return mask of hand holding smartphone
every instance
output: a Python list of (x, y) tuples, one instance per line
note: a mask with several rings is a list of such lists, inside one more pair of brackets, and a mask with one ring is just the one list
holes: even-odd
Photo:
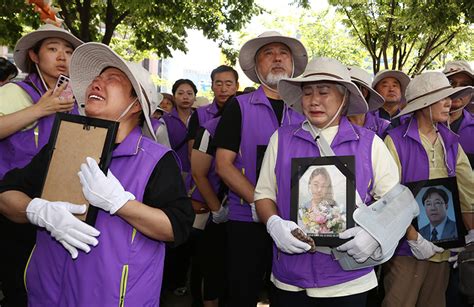
[(69, 99), (74, 97), (72, 90), (72, 88), (70, 85), (70, 78), (62, 74), (60, 74), (57, 81), (53, 92), (56, 92), (60, 86), (66, 83), (66, 86), (60, 94), (59, 97), (61, 97), (64, 99)]

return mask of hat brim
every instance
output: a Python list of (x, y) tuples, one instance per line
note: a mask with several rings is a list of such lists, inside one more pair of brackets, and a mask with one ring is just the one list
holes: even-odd
[(59, 29), (53, 29), (37, 30), (27, 34), (20, 38), (15, 46), (13, 55), (15, 63), (20, 70), (26, 73), (30, 73), (28, 65), (28, 61), (29, 57), (28, 53), (30, 49), (34, 47), (37, 43), (45, 39), (50, 38), (59, 38), (64, 40), (70, 43), (74, 49), (84, 43), (73, 35), (65, 30)]
[(285, 79), (280, 80), (278, 84), (278, 90), (280, 95), (286, 104), (297, 112), (302, 113), (302, 84), (321, 81), (325, 81), (338, 83), (347, 88), (350, 94), (349, 99), (347, 113), (346, 115), (364, 114), (368, 112), (368, 104), (357, 86), (352, 82), (322, 75), (320, 76), (314, 76)]
[(474, 83), (474, 74), (466, 70), (461, 69), (459, 70), (451, 71), (444, 73), (446, 77), (449, 77), (453, 75), (460, 74), (465, 74), (471, 78)]
[(467, 86), (465, 87), (448, 88), (437, 92), (432, 94), (421, 97), (409, 102), (395, 118), (408, 114), (412, 113), (434, 104), (443, 99), (449, 97), (453, 99), (474, 93), (474, 87)]
[(134, 90), (138, 97), (145, 119), (146, 126), (145, 133), (151, 138), (156, 139), (153, 127), (150, 118), (150, 104), (143, 92), (139, 82), (127, 63), (109, 47), (103, 44), (91, 42), (79, 46), (74, 52), (71, 58), (70, 69), (71, 86), (79, 108), (79, 112), (83, 115), (85, 115), (86, 90), (92, 82), (105, 68), (112, 67), (117, 68), (125, 74), (131, 83)]
[(298, 40), (290, 37), (280, 36), (268, 36), (264, 37), (257, 37), (246, 42), (242, 47), (239, 53), (239, 63), (243, 71), (248, 78), (254, 82), (260, 84), (261, 82), (258, 77), (256, 71), (256, 55), (259, 49), (268, 44), (273, 43), (281, 43), (288, 46), (292, 54), (294, 65), (294, 69), (293, 76), (298, 76), (302, 74), (308, 62), (308, 58), (306, 50), (302, 43)]
[(377, 110), (381, 107), (382, 107), (385, 102), (384, 98), (376, 91), (367, 84), (364, 82), (352, 79), (352, 82), (358, 84), (368, 90), (369, 94), (368, 99), (366, 99), (366, 100), (368, 104), (368, 112), (371, 112)]

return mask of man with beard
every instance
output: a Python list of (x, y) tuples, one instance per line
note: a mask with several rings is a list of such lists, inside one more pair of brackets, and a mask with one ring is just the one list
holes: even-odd
[(240, 65), (244, 73), (253, 81), (262, 85), (256, 91), (239, 96), (230, 102), (224, 111), (213, 140), (216, 148), (216, 172), (230, 189), (228, 199), (229, 212), (227, 225), (228, 245), (226, 262), (228, 275), (229, 305), (243, 307), (256, 305), (265, 274), (269, 272), (271, 261), (271, 240), (263, 224), (259, 223), (255, 211), (254, 192), (262, 160), (271, 135), (279, 127), (301, 122), (303, 117), (286, 106), (277, 91), (277, 84), (280, 79), (299, 75), (303, 72), (308, 60), (306, 51), (302, 43), (292, 37), (286, 37), (275, 31), (268, 31), (255, 38), (248, 41), (242, 46), (239, 56)]
[(394, 118), (404, 106), (406, 101), (405, 96), (405, 91), (410, 79), (404, 72), (396, 70), (384, 70), (377, 73), (372, 84), (372, 88), (384, 98), (385, 102), (381, 108), (374, 112), (374, 114), (381, 118), (385, 119), (391, 122), (391, 128), (394, 128), (400, 125), (406, 117), (398, 118)]

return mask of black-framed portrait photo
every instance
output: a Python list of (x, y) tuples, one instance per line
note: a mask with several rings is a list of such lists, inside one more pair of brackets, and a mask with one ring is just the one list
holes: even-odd
[(338, 246), (346, 241), (338, 238), (339, 234), (349, 228), (354, 226), (353, 213), (355, 206), (355, 163), (354, 156), (335, 156), (331, 157), (292, 158), (291, 197), (291, 219), (300, 226), (302, 230), (315, 240), (316, 245), (334, 247)]
[(464, 237), (466, 233), (462, 218), (457, 183), (455, 176), (446, 178), (435, 179), (406, 183), (406, 185), (412, 192), (419, 206), (420, 214), (411, 222), (422, 237), (440, 247), (447, 248), (461, 247), (465, 245), (465, 241)]

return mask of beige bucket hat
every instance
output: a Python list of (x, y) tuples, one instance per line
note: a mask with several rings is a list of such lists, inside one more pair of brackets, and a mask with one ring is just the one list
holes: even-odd
[(474, 83), (474, 73), (470, 65), (467, 61), (461, 60), (457, 60), (459, 61), (451, 61), (447, 63), (443, 71), (444, 74), (448, 77), (459, 73), (463, 73), (469, 76), (473, 81)]
[(398, 70), (382, 70), (384, 71), (380, 71), (376, 74), (372, 83), (372, 88), (375, 89), (377, 84), (384, 79), (390, 77), (394, 78), (399, 81), (401, 90), (402, 98), (402, 102), (406, 101), (405, 95), (406, 91), (406, 89), (411, 80), (409, 76), (403, 72)]
[(203, 96), (197, 96), (192, 106), (192, 108), (198, 108), (202, 106), (206, 106), (210, 104), (210, 100)]
[(352, 82), (367, 89), (370, 95), (366, 98), (369, 108), (369, 112), (376, 110), (383, 106), (384, 102), (384, 98), (377, 92), (371, 87), (372, 81), (372, 76), (366, 71), (358, 67), (354, 66), (348, 66), (348, 68)]
[(302, 84), (310, 82), (323, 81), (335, 82), (347, 88), (350, 94), (349, 97), (347, 115), (363, 114), (368, 112), (368, 105), (358, 87), (352, 82), (348, 69), (338, 61), (330, 58), (321, 57), (312, 59), (308, 64), (302, 76), (297, 78), (282, 79), (278, 84), (278, 90), (285, 103), (302, 114), (302, 108), (301, 104), (302, 100)]
[(453, 88), (448, 79), (442, 72), (425, 72), (415, 77), (408, 86), (406, 91), (407, 105), (395, 118), (427, 107), (447, 97), (455, 98), (467, 95), (472, 94), (474, 90), (472, 86), (459, 87)]
[(40, 27), (36, 30), (25, 35), (18, 40), (14, 49), (14, 53), (13, 55), (15, 63), (20, 69), (22, 71), (26, 73), (30, 73), (29, 68), (28, 62), (30, 61), (28, 51), (34, 47), (37, 43), (44, 39), (49, 38), (60, 38), (70, 43), (74, 49), (84, 43), (76, 37), (66, 30), (62, 28), (49, 24), (45, 24)]
[(239, 61), (241, 68), (247, 77), (254, 82), (260, 84), (261, 82), (258, 77), (256, 71), (256, 55), (259, 49), (268, 44), (273, 43), (281, 43), (287, 45), (291, 52), (292, 52), (294, 67), (293, 77), (298, 76), (303, 72), (308, 62), (308, 57), (306, 49), (300, 41), (294, 38), (285, 36), (276, 31), (266, 31), (258, 36), (257, 38), (251, 39), (243, 45), (239, 53)]
[(153, 127), (150, 120), (150, 116), (157, 108), (163, 97), (157, 91), (151, 79), (150, 73), (139, 64), (125, 61), (109, 47), (101, 43), (91, 42), (79, 46), (74, 52), (71, 58), (70, 68), (71, 86), (79, 106), (80, 113), (84, 115), (85, 99), (86, 89), (99, 74), (107, 67), (113, 67), (122, 71), (129, 79), (137, 95), (142, 108), (146, 123), (145, 134), (155, 140), (155, 135)]

